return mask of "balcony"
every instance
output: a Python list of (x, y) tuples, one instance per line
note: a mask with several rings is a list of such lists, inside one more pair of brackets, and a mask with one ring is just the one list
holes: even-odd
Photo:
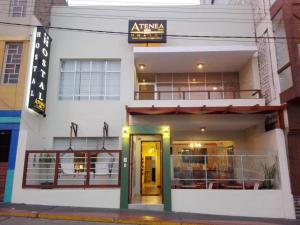
[(136, 71), (134, 89), (134, 100), (133, 104), (146, 106), (166, 104), (170, 107), (179, 105), (184, 106), (193, 106), (196, 100), (197, 104), (204, 105), (224, 106), (233, 105), (242, 106), (265, 105), (265, 101), (260, 90), (260, 82), (258, 72), (257, 55), (256, 57), (257, 48), (253, 46), (207, 46), (203, 47), (135, 47), (134, 51)]

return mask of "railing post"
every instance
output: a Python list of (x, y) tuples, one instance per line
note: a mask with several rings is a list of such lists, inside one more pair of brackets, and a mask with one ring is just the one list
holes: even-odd
[(160, 91), (157, 92), (158, 95), (157, 96), (158, 100), (160, 100)]
[(208, 91), (208, 99), (210, 99), (210, 91)]
[(181, 92), (183, 93), (183, 100), (185, 100), (185, 91)]
[(60, 153), (58, 153), (60, 152), (56, 153), (55, 162), (54, 179), (54, 186), (56, 187), (58, 184), (58, 179), (59, 169)]
[(24, 188), (26, 185), (27, 176), (28, 166), (29, 154), (26, 150), (25, 156), (24, 167), (23, 176), (22, 187)]
[(207, 167), (207, 155), (204, 156), (205, 162), (205, 177), (206, 189), (208, 189), (208, 180)]
[(243, 190), (245, 190), (245, 185), (244, 170), (243, 159), (243, 155), (240, 156), (241, 162), (241, 170), (242, 180), (243, 186)]
[(86, 166), (87, 167), (86, 170), (86, 176), (85, 187), (89, 186), (90, 182), (90, 167), (91, 157), (91, 153), (86, 153), (87, 157), (87, 161)]

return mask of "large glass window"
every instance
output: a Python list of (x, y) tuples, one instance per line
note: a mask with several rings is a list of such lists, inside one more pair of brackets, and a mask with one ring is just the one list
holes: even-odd
[(18, 83), (21, 61), (23, 45), (22, 43), (7, 43), (5, 47), (4, 63), (2, 75), (2, 83), (7, 84), (13, 84)]
[(279, 74), (281, 91), (283, 92), (293, 86), (292, 77), (292, 75), (289, 64), (290, 64), (289, 52), (288, 48), (288, 44), (286, 39), (282, 39), (282, 37), (286, 37), (286, 34), (282, 11), (280, 11), (274, 18), (272, 22), (273, 24), (274, 37), (280, 37), (280, 39), (276, 39), (275, 43), (276, 51), (277, 62)]
[(60, 86), (59, 99), (64, 100), (120, 100), (120, 60), (62, 60), (61, 65), (61, 77)]
[[(239, 77), (237, 72), (227, 73), (222, 73), (173, 73), (151, 74), (138, 74), (139, 89), (139, 93), (136, 95), (139, 100), (149, 100), (153, 99), (164, 100), (192, 100), (215, 99), (231, 99), (239, 98)], [(144, 87), (148, 85), (155, 89), (149, 92), (149, 88), (147, 91), (147, 98), (143, 98), (145, 92), (143, 93)]]

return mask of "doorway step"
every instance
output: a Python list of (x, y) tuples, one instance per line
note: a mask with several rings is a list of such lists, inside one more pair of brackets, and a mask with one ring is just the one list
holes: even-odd
[(132, 203), (134, 204), (129, 204), (128, 207), (130, 209), (140, 210), (155, 211), (163, 211), (164, 207), (164, 205), (162, 204), (148, 204), (136, 203)]

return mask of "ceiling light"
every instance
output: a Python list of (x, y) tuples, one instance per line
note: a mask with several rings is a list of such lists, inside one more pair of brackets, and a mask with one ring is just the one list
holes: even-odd
[(142, 70), (144, 70), (146, 66), (145, 64), (139, 64), (139, 68)]
[(201, 133), (202, 132), (205, 132), (207, 130), (205, 129), (207, 128), (204, 127), (200, 128)]
[(218, 90), (218, 88), (217, 87), (213, 87), (213, 90)]
[(201, 69), (205, 66), (201, 63), (198, 63), (197, 66), (198, 69)]

